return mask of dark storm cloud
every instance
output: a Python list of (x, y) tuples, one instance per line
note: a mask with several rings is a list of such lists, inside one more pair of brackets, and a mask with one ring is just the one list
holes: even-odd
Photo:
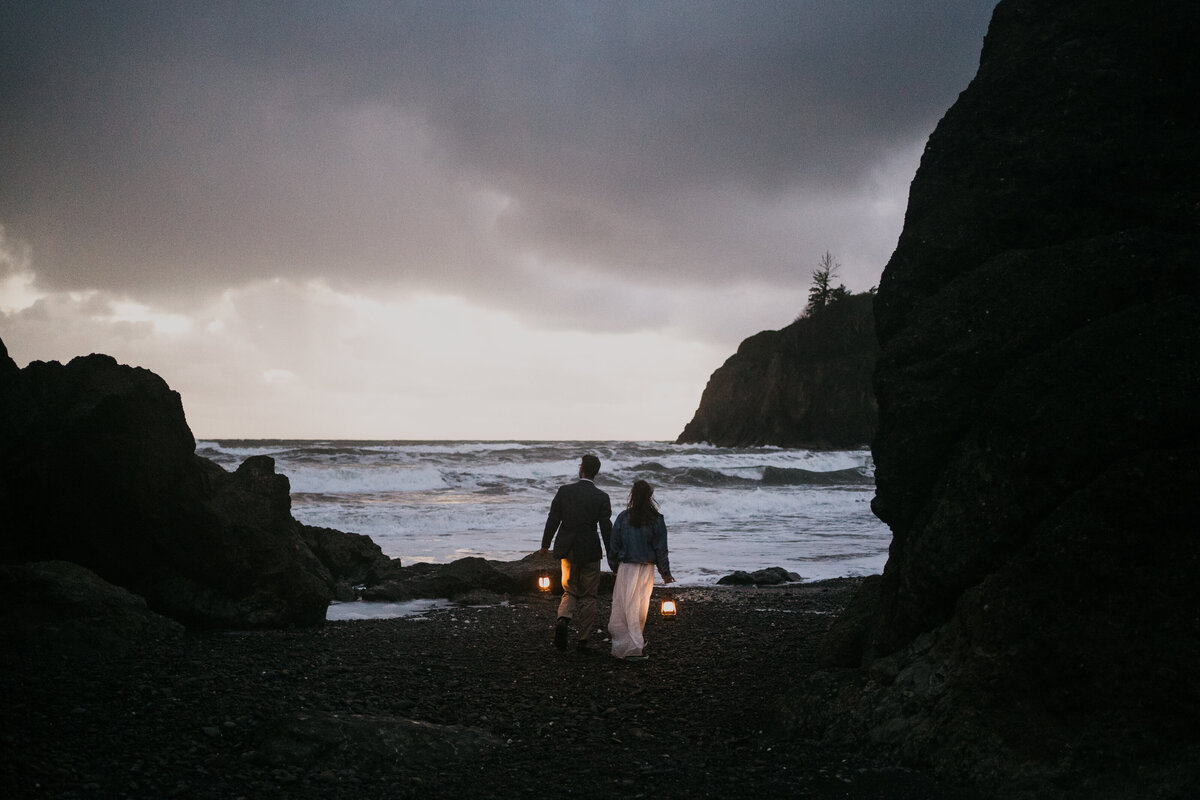
[(11, 237), (31, 244), (39, 277), (49, 287), (192, 292), (257, 277), (318, 277), (351, 286), (406, 283), (494, 294), (527, 290), (539, 266), (585, 270), (600, 275), (714, 284), (756, 277), (768, 282), (811, 261), (829, 244), (807, 239), (776, 212), (781, 205), (803, 209), (855, 198), (889, 157), (920, 142), (974, 72), (992, 2), (791, 2), (779, 3), (4, 3), (0, 8), (0, 220)]

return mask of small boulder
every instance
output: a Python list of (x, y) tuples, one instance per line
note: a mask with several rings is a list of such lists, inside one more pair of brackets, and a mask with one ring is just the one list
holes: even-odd
[(95, 573), (79, 565), (63, 561), (49, 561), (14, 565), (0, 565), (0, 637), (18, 649), (89, 651), (102, 653), (139, 645), (149, 639), (179, 636), (184, 630), (182, 625), (149, 609), (144, 599), (122, 588), (106, 582)]
[(785, 570), (780, 567), (776, 566), (751, 572), (736, 571), (719, 579), (717, 583), (721, 585), (777, 585), (792, 582), (798, 582), (802, 580), (799, 574)]
[[(540, 593), (537, 584), (538, 578), (545, 573), (551, 577), (551, 594), (562, 594), (560, 560), (550, 557), (541, 557), (534, 553), (519, 560), (510, 562), (492, 561), (477, 557), (468, 557), (446, 564), (419, 563), (404, 567), (393, 566), (380, 582), (366, 587), (361, 594), (361, 600), (396, 602), (422, 598), (444, 598), (456, 600), (480, 592), (488, 592), (496, 595)], [(611, 572), (602, 570), (598, 593), (611, 594), (616, 578)]]
[(363, 600), (376, 601), (402, 601), (420, 598), (453, 598), (480, 589), (501, 593), (520, 590), (513, 580), (490, 564), (487, 560), (477, 557), (468, 557), (446, 564), (435, 564), (421, 563), (396, 570), (394, 576), (376, 585), (368, 587), (362, 593)]
[(344, 532), (328, 528), (300, 525), (299, 529), (302, 538), (308, 547), (329, 573), (330, 586), (336, 599), (344, 602), (358, 599), (359, 591), (356, 587), (378, 584), (392, 577), (401, 567), (400, 559), (392, 559), (385, 555), (379, 546), (367, 535)]
[(482, 729), (458, 725), (443, 725), (386, 715), (332, 714), (316, 711), (309, 711), (292, 717), (265, 720), (256, 731), (257, 747), (245, 755), (249, 762), (285, 770), (308, 771), (318, 767), (334, 770), (376, 771), (383, 765), (391, 765), (398, 757), (416, 762), (456, 764), (483, 757), (503, 744), (501, 738)]

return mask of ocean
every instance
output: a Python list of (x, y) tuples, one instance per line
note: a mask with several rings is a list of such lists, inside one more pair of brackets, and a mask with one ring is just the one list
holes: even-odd
[(868, 450), (833, 451), (769, 448), (730, 448), (650, 442), (296, 441), (210, 440), (198, 442), (197, 452), (231, 470), (253, 454), (274, 457), (277, 471), (290, 479), (293, 516), (302, 523), (369, 535), (388, 556), (400, 558), (405, 565), (421, 562), (445, 563), (467, 556), (516, 561), (538, 548), (550, 501), (559, 485), (575, 480), (581, 454), (591, 452), (602, 460), (596, 484), (610, 494), (615, 514), (625, 506), (632, 483), (641, 478), (651, 483), (667, 524), (672, 572), (681, 586), (710, 585), (731, 572), (778, 566), (811, 580), (881, 573), (891, 539), (890, 530), (872, 514), (873, 464)]

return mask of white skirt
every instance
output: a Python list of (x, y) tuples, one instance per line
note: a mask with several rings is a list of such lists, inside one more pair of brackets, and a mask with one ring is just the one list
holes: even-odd
[(654, 565), (650, 563), (630, 563), (624, 562), (619, 564), (613, 593), (612, 610), (608, 626), (612, 639), (612, 655), (619, 658), (641, 655), (645, 644), (643, 633), (654, 583)]

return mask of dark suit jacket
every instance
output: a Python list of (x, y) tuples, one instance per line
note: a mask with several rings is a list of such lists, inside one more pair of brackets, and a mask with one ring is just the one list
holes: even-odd
[[(583, 564), (601, 560), (603, 554), (607, 552), (612, 530), (610, 498), (589, 480), (581, 479), (575, 483), (562, 486), (553, 499), (542, 538), (542, 548), (549, 548), (552, 540), (554, 541), (553, 553), (555, 557), (568, 559), (573, 563)], [(603, 552), (599, 536), (603, 537)]]

